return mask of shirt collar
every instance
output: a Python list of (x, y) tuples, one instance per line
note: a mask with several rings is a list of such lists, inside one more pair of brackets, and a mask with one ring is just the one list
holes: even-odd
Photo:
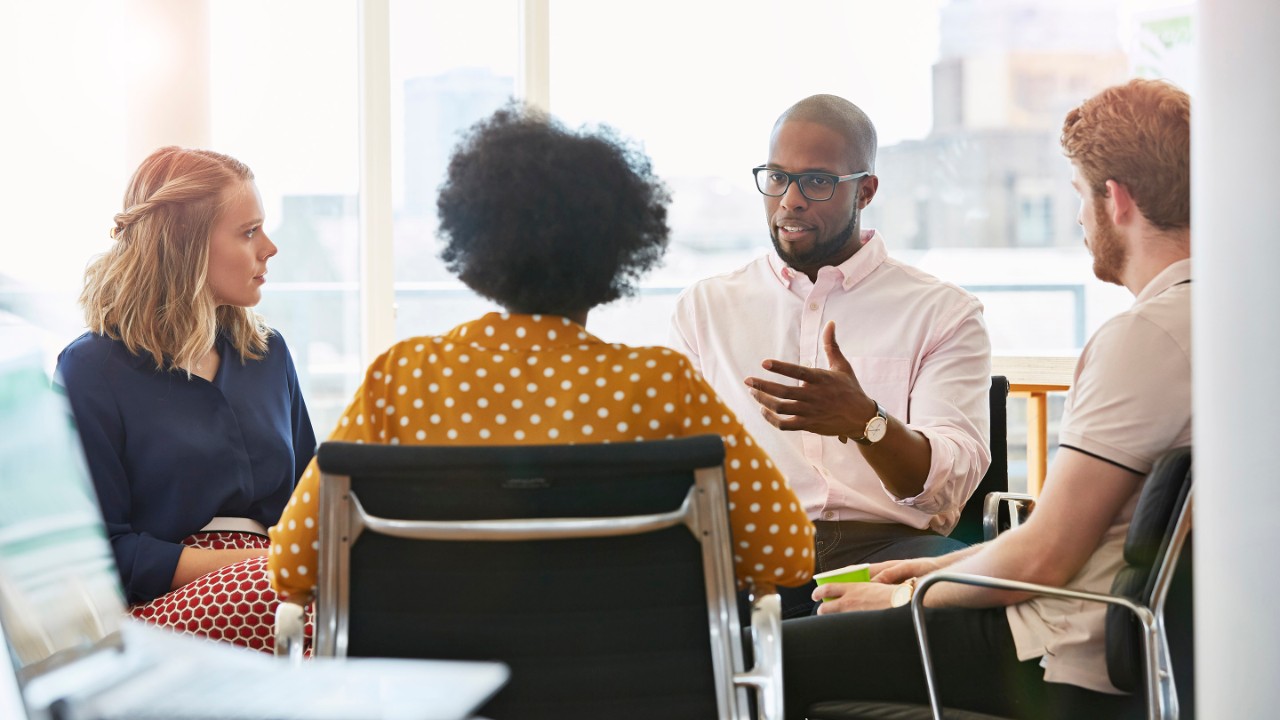
[(1172, 263), (1153, 278), (1141, 291), (1136, 298), (1135, 304), (1148, 300), (1160, 294), (1171, 287), (1191, 280), (1191, 260), (1188, 258)]
[(603, 344), (603, 341), (586, 331), (585, 327), (562, 316), (554, 315), (491, 312), (475, 320), (458, 325), (444, 336), (449, 341), (469, 344), (477, 348), (495, 350), (524, 350), (539, 351), (557, 347), (591, 344)]
[[(861, 232), (862, 247), (850, 257), (835, 268), (843, 278), (841, 283), (844, 290), (848, 290), (868, 276), (887, 259), (887, 250), (882, 236), (877, 230), (869, 229)], [(802, 274), (790, 267), (774, 253), (768, 256), (769, 267), (777, 280), (786, 288), (790, 288), (794, 280)]]

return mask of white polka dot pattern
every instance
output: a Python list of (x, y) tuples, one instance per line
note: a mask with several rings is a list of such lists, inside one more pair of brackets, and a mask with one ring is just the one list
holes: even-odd
[[(607, 345), (564, 317), (492, 313), (439, 337), (414, 338), (395, 345), (370, 365), (365, 381), (330, 437), (335, 440), (424, 444), (531, 444), (641, 441), (714, 433), (724, 438), (733, 534), (740, 543), (735, 564), (739, 581), (750, 577), (758, 588), (800, 585), (812, 574), (812, 526), (784, 478), (684, 356), (668, 348)], [(269, 530), (275, 550), (269, 555), (274, 585), (283, 592), (311, 592), (316, 573), (299, 574), (299, 566), (316, 567), (316, 530), (318, 472), (314, 460), (304, 473), (278, 525)], [(781, 526), (798, 528), (796, 533), (776, 535), (767, 530)], [(297, 546), (301, 553), (277, 551)]]

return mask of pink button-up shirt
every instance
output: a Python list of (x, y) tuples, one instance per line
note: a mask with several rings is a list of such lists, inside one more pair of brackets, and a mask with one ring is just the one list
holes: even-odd
[[(671, 346), (686, 353), (785, 474), (811, 519), (889, 522), (950, 533), (962, 507), (990, 464), (989, 429), (990, 344), (979, 301), (964, 290), (889, 258), (883, 239), (877, 231), (863, 232), (863, 247), (842, 265), (823, 267), (812, 282), (771, 253), (731, 273), (702, 280), (685, 290), (677, 302), (671, 333)], [(919, 496), (900, 498), (891, 493), (863, 457), (859, 445), (812, 433), (779, 431), (766, 422), (742, 381), (749, 375), (793, 383), (763, 370), (760, 362), (769, 358), (820, 368), (830, 367), (821, 343), (821, 330), (828, 320), (835, 320), (837, 340), (867, 394), (890, 414), (929, 439), (932, 452), (928, 478)]]

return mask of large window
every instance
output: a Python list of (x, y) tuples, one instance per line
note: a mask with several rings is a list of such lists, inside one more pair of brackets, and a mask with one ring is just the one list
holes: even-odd
[[(608, 340), (663, 344), (675, 295), (695, 279), (736, 268), (769, 248), (762, 207), (748, 169), (765, 158), (770, 127), (781, 110), (809, 93), (840, 93), (865, 109), (878, 126), (880, 191), (862, 222), (883, 232), (894, 256), (975, 292), (983, 300), (997, 355), (1074, 355), (1097, 325), (1132, 301), (1125, 290), (1093, 280), (1056, 136), (1065, 110), (1106, 85), (1134, 75), (1169, 77), (1193, 92), (1189, 57), (1194, 5), (1186, 0), (841, 0), (603, 3), (587, 0), (530, 1), (550, 13), (549, 31), (531, 44), (550, 47), (550, 111), (571, 125), (607, 123), (642, 146), (673, 191), (672, 246), (664, 265), (645, 280), (641, 296), (593, 312), (591, 329)], [(441, 332), (491, 307), (454, 281), (439, 261), (434, 197), (458, 133), (524, 87), (521, 42), (530, 40), (516, 0), (439, 3), (369, 0), (363, 6), (386, 7), (389, 96), (376, 123), (361, 122), (361, 81), (373, 67), (362, 64), (360, 3), (232, 0), (54, 1), (0, 6), (0, 91), (6, 99), (6, 124), (0, 132), (7, 228), (0, 242), (0, 308), (38, 327), (49, 359), (82, 329), (75, 301), (86, 261), (109, 245), (107, 233), (130, 171), (149, 150), (166, 143), (203, 145), (240, 157), (254, 168), (279, 250), (260, 309), (291, 343), (319, 434), (326, 434), (376, 349), (360, 344), (370, 318), (393, 316), (395, 337)], [(391, 156), (383, 158), (390, 198), (361, 185), (361, 140), (389, 127)], [(395, 306), (361, 307), (361, 291), (373, 287), (361, 250), (374, 246), (390, 257)], [(386, 202), (393, 229), (362, 237), (361, 206)]]
[[(753, 0), (726, 5), (650, 1), (619, 18), (616, 8), (584, 0), (560, 0), (552, 5), (552, 111), (572, 122), (606, 122), (642, 143), (673, 191), (673, 246), (664, 267), (649, 278), (644, 302), (608, 309), (595, 321), (606, 336), (629, 342), (663, 342), (672, 293), (709, 273), (731, 270), (770, 248), (760, 199), (748, 170), (765, 159), (769, 132), (776, 117), (794, 101), (815, 93), (837, 93), (861, 106), (878, 126), (880, 192), (864, 214), (862, 226), (881, 229), (894, 255), (974, 291), (985, 303), (997, 354), (1073, 354), (1099, 324), (1131, 301), (1126, 291), (1093, 280), (1076, 220), (1078, 204), (1069, 185), (1070, 168), (1057, 146), (1064, 112), (1095, 91), (1131, 76), (1140, 64), (1153, 75), (1149, 38), (1134, 42), (1151, 23), (1151, 7), (1160, 3), (934, 0), (907, 3), (802, 1), (787, 6)], [(603, 76), (619, 92), (594, 92)], [(1125, 51), (1128, 44), (1144, 55), (1142, 63)]]
[(76, 303), (86, 260), (109, 245), (108, 234), (127, 180), (127, 108), (128, 76), (121, 71), (127, 60), (118, 48), (122, 18), (108, 5), (87, 0), (57, 3), (5, 3), (0, 9), (0, 97), (4, 98), (4, 121), (0, 129), (0, 154), (5, 168), (0, 174), (0, 195), (3, 199), (4, 232), (0, 232), (0, 312), (16, 315), (32, 326), (49, 364), (63, 346), (81, 332), (83, 321)]
[(210, 146), (244, 161), (255, 171), (267, 218), (266, 226), (280, 253), (270, 261), (268, 279), (258, 311), (284, 335), (292, 350), (317, 435), (328, 435), (361, 379), (365, 364), (360, 345), (358, 196), (359, 186), (356, 11), (348, 3), (317, 3), (304, 0), (220, 0), (208, 3), (210, 36)]
[[(748, 170), (765, 159), (772, 122), (788, 106), (811, 93), (836, 93), (861, 106), (878, 126), (880, 191), (863, 216), (863, 228), (881, 229), (892, 255), (973, 292), (983, 301), (996, 355), (1075, 355), (1098, 325), (1133, 302), (1127, 291), (1094, 279), (1077, 220), (1078, 202), (1069, 184), (1070, 166), (1059, 150), (1058, 135), (1065, 112), (1091, 94), (1136, 74), (1159, 76), (1183, 67), (1189, 39), (1189, 12), (1185, 3), (934, 0), (906, 3), (800, 1), (786, 5), (752, 0), (725, 5), (650, 1), (620, 19), (615, 8), (584, 0), (559, 0), (552, 10), (552, 109), (573, 122), (605, 122), (641, 141), (673, 191), (673, 243), (665, 265), (648, 279), (640, 301), (618, 303), (593, 315), (594, 330), (608, 339), (634, 343), (663, 343), (675, 294), (697, 278), (733, 269), (770, 249), (762, 204)], [(1024, 407), (1010, 402), (1011, 476), (1024, 475)], [(1062, 396), (1051, 398), (1050, 448), (1055, 446)], [(604, 76), (619, 93), (592, 92)]]
[[(878, 122), (883, 144), (916, 137), (929, 131), (930, 61), (937, 43), (937, 0), (910, 3), (798, 2), (786, 5), (755, 0), (730, 4), (663, 1), (640, 4), (620, 16), (615, 6), (583, 0), (553, 2), (551, 20), (551, 109), (572, 123), (608, 123), (643, 145), (672, 191), (672, 245), (663, 267), (647, 279), (642, 300), (619, 302), (594, 314), (593, 328), (605, 338), (630, 343), (659, 344), (666, 342), (669, 315), (678, 291), (701, 277), (735, 268), (770, 248), (762, 205), (749, 168), (766, 161), (768, 134), (777, 115), (794, 101), (815, 93), (835, 93), (855, 100)], [(603, 77), (619, 91), (604, 93), (597, 90)]]
[(436, 239), (436, 193), (444, 177), (448, 156), (465, 130), (515, 96), (518, 55), (516, 3), (509, 0), (478, 0), (466, 3), (423, 3), (416, 0), (392, 0), (391, 5), (391, 106), (394, 230), (396, 337), (441, 333), (492, 308), (492, 304), (468, 291), (447, 272), (438, 256), (440, 247)]

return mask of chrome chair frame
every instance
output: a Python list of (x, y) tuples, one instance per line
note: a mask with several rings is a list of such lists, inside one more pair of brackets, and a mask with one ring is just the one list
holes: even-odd
[[(415, 521), (384, 518), (367, 513), (351, 489), (351, 476), (322, 473), (320, 496), (320, 574), (316, 604), (316, 656), (347, 656), (350, 548), (364, 532), (417, 540), (517, 542), (531, 540), (607, 537), (648, 533), (682, 524), (701, 543), (718, 715), (723, 720), (751, 717), (747, 691), (754, 691), (760, 719), (783, 718), (780, 599), (775, 592), (752, 597), (750, 634), (755, 667), (745, 668), (730, 544), (727, 502), (722, 465), (694, 470), (694, 482), (678, 510), (659, 514), (590, 518), (511, 519), (454, 521)], [(289, 631), (277, 640), (277, 653), (302, 658), (301, 623), (283, 603), (277, 617)]]
[(989, 588), (1035, 593), (1048, 596), (1070, 598), (1125, 607), (1136, 617), (1142, 628), (1140, 638), (1144, 661), (1144, 686), (1147, 716), (1151, 720), (1176, 720), (1179, 715), (1178, 701), (1164, 621), (1165, 604), (1178, 559), (1191, 529), (1193, 488), (1181, 510), (1167, 552), (1158, 568), (1150, 607), (1120, 596), (1075, 591), (1054, 587), (963, 573), (935, 572), (921, 578), (911, 603), (911, 613), (923, 664), (933, 717), (937, 720), (943, 720), (943, 706), (939, 697), (927, 637), (927, 630), (924, 613), (924, 599), (929, 589), (936, 584), (950, 582)]
[(995, 539), (1001, 530), (999, 521), (1001, 502), (1009, 507), (1009, 526), (1004, 530), (1010, 530), (1019, 526), (1035, 507), (1035, 497), (1026, 493), (1003, 492), (990, 492), (984, 497), (983, 516), (983, 531), (984, 541), (990, 541)]

